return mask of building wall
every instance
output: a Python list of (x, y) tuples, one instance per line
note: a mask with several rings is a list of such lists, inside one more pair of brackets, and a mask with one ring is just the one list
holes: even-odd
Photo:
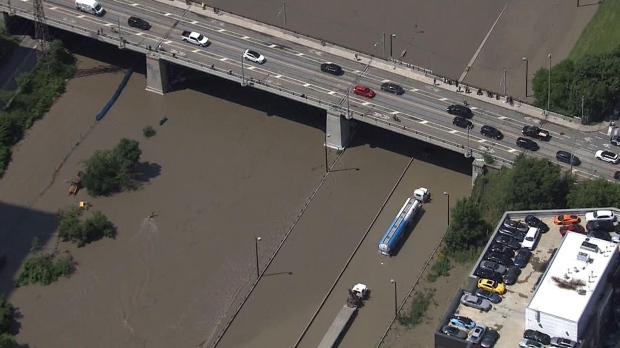
[(537, 330), (545, 333), (553, 337), (559, 336), (560, 337), (565, 337), (573, 340), (577, 340), (579, 330), (578, 323), (558, 317), (549, 313), (540, 312), (526, 307), (525, 320), (525, 329)]

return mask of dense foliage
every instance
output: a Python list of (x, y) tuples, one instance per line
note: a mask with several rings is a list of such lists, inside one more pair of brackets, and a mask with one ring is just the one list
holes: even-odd
[(17, 286), (32, 284), (48, 285), (57, 280), (62, 276), (68, 276), (74, 272), (76, 263), (71, 255), (67, 252), (65, 255), (59, 256), (50, 253), (36, 252), (31, 252), (24, 262), (20, 273), (17, 280)]
[(114, 238), (116, 233), (115, 227), (101, 211), (94, 211), (90, 217), (81, 222), (80, 218), (84, 210), (77, 207), (72, 207), (59, 213), (59, 218), (58, 237), (63, 241), (68, 241), (76, 243), (78, 247), (82, 247), (88, 244), (103, 238)]
[(137, 174), (135, 170), (142, 152), (139, 147), (139, 143), (135, 140), (123, 139), (111, 150), (102, 150), (98, 151), (90, 158), (84, 162), (85, 169), (81, 177), (82, 183), (91, 196), (105, 196), (126, 190), (133, 190), (139, 188), (139, 182), (136, 180)]
[(619, 186), (604, 180), (596, 181), (587, 181), (576, 183), (573, 177), (562, 172), (561, 167), (545, 159), (532, 158), (521, 155), (516, 160), (513, 169), (504, 169), (478, 178), (472, 192), (471, 197), (458, 201), (451, 213), (451, 224), (444, 238), (441, 252), (453, 258), (457, 253), (463, 253), (485, 242), (489, 232), (494, 228), (505, 211), (516, 210), (536, 210), (581, 207), (614, 206), (616, 202), (620, 203), (620, 198), (614, 198), (614, 192), (620, 193)]
[[(580, 116), (582, 99), (584, 99), (584, 122), (601, 121), (605, 115), (610, 114), (617, 102), (620, 94), (620, 46), (609, 53), (594, 55), (587, 55), (574, 60), (565, 60), (551, 68), (550, 105), (551, 111), (570, 116)], [(546, 109), (548, 97), (549, 70), (544, 68), (535, 73), (532, 83), (532, 87), (535, 99), (535, 105)]]
[(60, 41), (53, 41), (51, 45), (49, 54), (39, 61), (32, 71), (22, 74), (17, 78), (18, 93), (9, 95), (6, 108), (0, 112), (0, 176), (2, 176), (11, 158), (11, 147), (17, 143), (23, 136), (27, 129), (31, 127), (36, 120), (40, 119), (51, 106), (58, 95), (63, 92), (66, 80), (75, 74), (75, 59), (69, 52), (65, 50)]
[(15, 312), (13, 306), (5, 300), (4, 296), (0, 296), (0, 348), (13, 348), (16, 344), (9, 330), (12, 322), (14, 319), (14, 314)]

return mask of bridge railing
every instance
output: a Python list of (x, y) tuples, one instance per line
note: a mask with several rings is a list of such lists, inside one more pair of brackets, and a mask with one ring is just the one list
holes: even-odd
[[(90, 38), (112, 44), (118, 44), (119, 48), (127, 48), (145, 54), (157, 53), (160, 59), (199, 70), (224, 78), (240, 82), (244, 81), (250, 86), (263, 90), (285, 96), (291, 99), (302, 102), (321, 108), (338, 112), (344, 117), (356, 119), (370, 124), (447, 148), (457, 152), (471, 151), (471, 154), (481, 157), (485, 154), (491, 157), (497, 163), (509, 167), (513, 165), (513, 161), (499, 157), (490, 152), (472, 148), (468, 149), (462, 144), (455, 142), (417, 130), (412, 127), (403, 125), (394, 118), (385, 119), (372, 113), (364, 112), (345, 107), (339, 103), (330, 102), (323, 99), (276, 85), (272, 85), (264, 81), (246, 77), (229, 69), (219, 67), (214, 64), (209, 64), (188, 58), (176, 51), (152, 51), (148, 45), (142, 46), (120, 37), (117, 32), (106, 33), (103, 28), (98, 30), (83, 27), (74, 23), (47, 17), (47, 23), (61, 29), (71, 31)], [(0, 3), (0, 10), (10, 14), (33, 20), (32, 12)]]

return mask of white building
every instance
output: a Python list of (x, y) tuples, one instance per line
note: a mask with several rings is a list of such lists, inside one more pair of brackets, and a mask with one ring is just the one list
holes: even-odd
[(607, 278), (614, 270), (619, 254), (617, 244), (571, 232), (564, 237), (526, 308), (525, 319), (525, 328), (543, 332), (553, 337), (564, 337), (575, 341), (582, 339), (591, 320), (597, 319), (600, 312), (598, 307), (607, 288)]

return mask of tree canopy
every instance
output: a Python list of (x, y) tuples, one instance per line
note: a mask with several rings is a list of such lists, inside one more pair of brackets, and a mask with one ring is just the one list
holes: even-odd
[(465, 250), (476, 245), (484, 239), (489, 226), (482, 218), (479, 208), (474, 201), (469, 198), (465, 198), (457, 201), (456, 205), (451, 209), (451, 222), (443, 241), (443, 251), (447, 254), (452, 254), (459, 251)]
[(63, 241), (68, 241), (76, 243), (78, 247), (82, 247), (88, 244), (103, 238), (114, 238), (116, 234), (116, 229), (103, 213), (99, 211), (94, 211), (91, 216), (83, 221), (80, 220), (83, 210), (77, 207), (72, 207), (59, 213), (59, 218), (58, 237)]
[(128, 139), (123, 139), (111, 150), (102, 150), (98, 151), (90, 158), (84, 162), (85, 169), (81, 177), (82, 183), (91, 196), (105, 196), (126, 190), (132, 190), (137, 189), (140, 185), (136, 179), (137, 175), (135, 168), (139, 161), (142, 152), (137, 141)]
[[(584, 122), (601, 121), (606, 114), (610, 113), (617, 102), (620, 91), (620, 46), (608, 54), (588, 55), (573, 61), (568, 59), (561, 62), (551, 69), (550, 104), (550, 110), (569, 116), (580, 116), (582, 96), (584, 100)], [(533, 104), (546, 109), (548, 92), (549, 70), (543, 67), (535, 73), (532, 83), (532, 87), (535, 99)]]
[(579, 182), (571, 189), (567, 196), (567, 207), (572, 208), (609, 207), (620, 207), (620, 185), (608, 181), (603, 179), (599, 179), (595, 180), (590, 180)]

